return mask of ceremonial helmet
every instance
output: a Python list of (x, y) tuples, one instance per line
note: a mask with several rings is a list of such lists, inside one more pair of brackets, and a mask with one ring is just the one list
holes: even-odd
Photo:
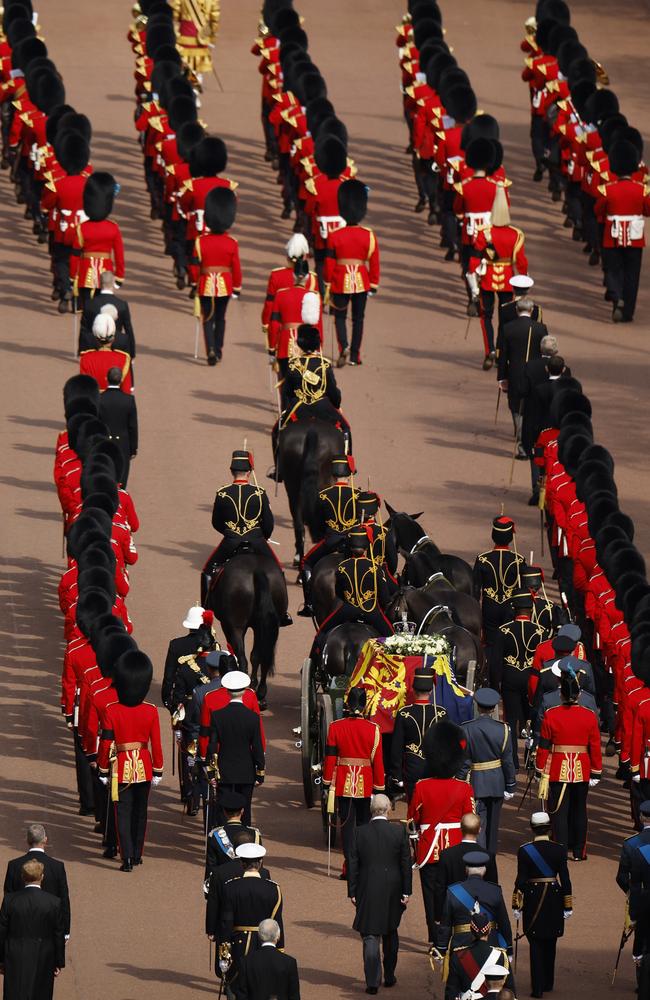
[(529, 590), (524, 591), (522, 590), (512, 595), (510, 602), (513, 609), (516, 613), (521, 613), (529, 611), (532, 609), (535, 600)]
[(472, 169), (490, 172), (491, 165), (494, 159), (495, 152), (493, 142), (490, 138), (484, 137), (477, 137), (470, 142), (465, 151), (465, 161), (467, 166)]
[(358, 502), (361, 509), (363, 518), (367, 519), (376, 515), (380, 509), (381, 505), (381, 498), (376, 492), (368, 490), (360, 492), (358, 498)]
[(416, 668), (413, 678), (412, 686), (414, 691), (421, 692), (429, 692), (433, 689), (435, 677), (433, 663), (427, 663), (425, 657), (425, 662)]
[(195, 101), (192, 97), (184, 96), (177, 96), (170, 101), (168, 115), (171, 128), (176, 132), (184, 123), (196, 121), (198, 114)]
[(358, 225), (363, 219), (367, 212), (368, 198), (368, 188), (361, 181), (354, 179), (343, 181), (338, 190), (338, 204), (339, 212), (348, 225)]
[(113, 209), (113, 204), (116, 191), (116, 184), (114, 176), (107, 172), (95, 172), (87, 179), (83, 193), (83, 208), (90, 221), (102, 221), (108, 218)]
[(333, 458), (331, 464), (332, 473), (336, 478), (347, 477), (355, 473), (356, 469), (353, 456), (351, 455), (340, 455)]
[(442, 779), (454, 778), (466, 758), (466, 743), (461, 728), (454, 723), (447, 720), (441, 720), (430, 726), (425, 735), (422, 746), (427, 765), (427, 776)]
[(120, 655), (115, 662), (113, 683), (118, 695), (118, 699), (121, 704), (131, 707), (135, 707), (143, 702), (148, 694), (153, 676), (153, 668), (150, 658), (138, 648), (128, 650)]
[(134, 639), (125, 631), (120, 631), (116, 629), (103, 629), (99, 634), (94, 636), (93, 645), (98, 665), (103, 677), (112, 678), (114, 674), (116, 661), (125, 653), (137, 650), (137, 645)]
[(57, 135), (66, 132), (73, 131), (82, 135), (90, 145), (92, 137), (92, 125), (88, 116), (82, 113), (78, 113), (74, 109), (70, 108), (59, 120)]
[(365, 712), (367, 697), (365, 688), (361, 687), (353, 687), (348, 690), (345, 699), (345, 703), (349, 714), (361, 715)]
[(252, 453), (244, 450), (233, 450), (230, 466), (230, 472), (241, 472), (250, 473), (254, 467)]
[(497, 544), (506, 545), (511, 542), (515, 532), (515, 525), (513, 520), (506, 516), (501, 515), (493, 520), (492, 525), (492, 539)]
[(235, 194), (230, 188), (222, 187), (216, 187), (209, 192), (205, 201), (205, 223), (212, 233), (217, 235), (224, 234), (231, 228), (235, 221), (237, 209), (237, 202)]
[(347, 547), (350, 552), (362, 552), (367, 550), (369, 545), (369, 538), (366, 529), (362, 526), (355, 526), (348, 531), (346, 538)]
[(527, 566), (521, 573), (522, 584), (530, 589), (535, 591), (539, 590), (543, 582), (543, 571), (541, 567), (537, 566)]
[(459, 123), (463, 123), (472, 119), (476, 113), (477, 107), (477, 101), (476, 96), (471, 87), (463, 84), (458, 84), (450, 89), (445, 99), (445, 104), (450, 115)]
[(89, 638), (96, 618), (99, 614), (106, 614), (111, 611), (113, 604), (109, 596), (104, 590), (97, 588), (89, 588), (79, 595), (75, 612), (76, 623), (78, 628), (85, 637)]

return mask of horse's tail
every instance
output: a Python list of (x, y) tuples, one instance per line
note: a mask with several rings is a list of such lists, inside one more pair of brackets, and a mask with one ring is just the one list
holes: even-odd
[(349, 677), (351, 676), (358, 657), (358, 651), (357, 644), (353, 642), (346, 642), (343, 651), (343, 658), (344, 672), (345, 676)]
[(311, 531), (315, 520), (315, 510), (318, 493), (318, 484), (319, 470), (318, 451), (319, 441), (316, 429), (310, 428), (307, 433), (303, 447), (301, 480), (300, 485), (300, 503), (303, 521)]
[(254, 591), (254, 605), (252, 625), (254, 632), (254, 644), (251, 654), (252, 662), (260, 665), (268, 675), (272, 675), (274, 671), (274, 659), (279, 630), (279, 620), (272, 597), (268, 579), (265, 573), (256, 569), (253, 575)]

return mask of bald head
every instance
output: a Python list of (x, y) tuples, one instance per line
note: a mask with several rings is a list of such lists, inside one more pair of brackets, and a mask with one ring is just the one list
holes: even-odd
[(461, 818), (461, 831), (464, 839), (474, 839), (478, 837), (480, 830), (480, 819), (478, 815), (472, 812), (464, 814)]

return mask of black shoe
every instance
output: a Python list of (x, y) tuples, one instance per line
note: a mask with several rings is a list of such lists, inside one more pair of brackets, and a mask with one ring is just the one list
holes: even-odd
[(59, 313), (63, 314), (68, 312), (69, 306), (69, 302), (66, 298), (62, 298), (59, 302), (57, 308)]
[(217, 349), (216, 354), (217, 363), (221, 362), (222, 358), (222, 351)]
[(591, 250), (589, 255), (588, 264), (591, 266), (597, 266), (600, 261), (600, 253), (596, 250)]
[(347, 363), (348, 359), (348, 349), (344, 348), (341, 352), (338, 359), (336, 363), (336, 367), (340, 368), (344, 367)]
[(543, 167), (538, 165), (535, 170), (532, 179), (535, 182), (542, 182), (544, 172)]
[(455, 249), (451, 246), (447, 251), (444, 257), (445, 262), (446, 261), (453, 261), (455, 257)]
[(217, 363), (217, 357), (215, 351), (208, 351), (207, 364), (210, 366), (215, 366)]
[(515, 455), (516, 460), (521, 461), (526, 461), (529, 457), (523, 448), (519, 447)]
[(564, 220), (563, 224), (564, 228), (571, 228), (573, 225), (573, 223), (569, 216), (567, 215)]
[(623, 314), (622, 309), (618, 302), (617, 302), (614, 307), (612, 315), (612, 319), (614, 323), (618, 323), (623, 321)]
[(93, 815), (94, 817), (95, 812), (94, 807), (87, 808), (83, 807), (80, 807), (77, 813), (81, 816), (86, 816)]
[(361, 358), (358, 356), (354, 356), (350, 358), (349, 365), (352, 366), (360, 366), (362, 363)]
[(429, 212), (427, 219), (427, 224), (431, 226), (437, 221), (437, 215), (436, 211), (432, 209)]
[(494, 365), (496, 357), (496, 352), (493, 351), (486, 355), (482, 364), (482, 368), (486, 371), (491, 369)]
[(51, 301), (55, 301), (61, 298), (61, 294), (58, 288), (53, 288), (51, 294)]
[(185, 276), (179, 274), (176, 278), (176, 286), (178, 290), (182, 290), (186, 287)]
[(276, 467), (271, 467), (267, 472), (266, 477), (271, 480), (275, 481), (276, 480), (277, 472)]
[(553, 202), (557, 202), (561, 200), (562, 195), (560, 190), (554, 190), (552, 193), (552, 200)]
[(583, 231), (579, 228), (575, 226), (572, 236), (572, 240), (576, 242), (582, 242), (584, 238)]
[(293, 620), (291, 616), (288, 612), (285, 612), (280, 621), (280, 627), (287, 627), (293, 625)]
[(422, 196), (417, 202), (414, 208), (414, 212), (419, 214), (419, 213), (423, 212), (426, 205), (426, 200)]
[(379, 992), (377, 987), (366, 987), (366, 988), (365, 992), (370, 995), (375, 995)]
[(297, 616), (307, 618), (313, 618), (314, 613), (312, 608), (310, 604), (305, 603), (302, 608), (297, 611)]
[(95, 832), (99, 833), (103, 832), (104, 828), (104, 823), (100, 820), (96, 820), (95, 824), (94, 829)]
[(143, 864), (143, 860), (140, 856), (140, 858), (134, 858), (133, 861), (133, 865), (135, 866), (139, 866)]
[(539, 498), (539, 493), (533, 492), (527, 503), (529, 506), (533, 507), (538, 506)]
[(389, 988), (395, 986), (397, 981), (395, 976), (391, 976), (393, 977), (386, 978), (384, 981), (384, 987)]
[(107, 848), (102, 852), (102, 857), (109, 859), (114, 859), (118, 853), (117, 848)]
[(133, 869), (132, 859), (126, 857), (123, 861), (120, 867), (120, 871), (127, 872), (131, 872)]
[(290, 205), (285, 205), (281, 213), (281, 218), (283, 219), (287, 219), (291, 217), (292, 210)]
[(264, 160), (267, 162), (271, 162), (273, 158), (273, 155), (271, 151), (267, 150), (266, 150), (264, 154)]

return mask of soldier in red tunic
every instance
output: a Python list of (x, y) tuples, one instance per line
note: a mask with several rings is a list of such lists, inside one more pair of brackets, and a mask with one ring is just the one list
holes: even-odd
[(461, 842), (462, 836), (460, 822), (462, 815), (476, 811), (471, 784), (454, 777), (465, 761), (466, 745), (461, 729), (453, 723), (444, 720), (431, 725), (422, 741), (429, 776), (418, 781), (408, 807), (408, 819), (413, 822), (419, 834), (417, 854), (429, 939), (430, 943), (436, 941), (434, 894), (436, 867), (442, 850)]
[(82, 303), (100, 287), (100, 276), (103, 271), (113, 271), (117, 282), (122, 284), (125, 274), (123, 242), (119, 225), (108, 218), (112, 211), (117, 186), (113, 175), (105, 172), (95, 172), (86, 182), (83, 194), (83, 210), (88, 220), (78, 224), (74, 233), (70, 270), (74, 285), (74, 294), (81, 297)]
[(644, 240), (644, 217), (650, 216), (650, 196), (646, 196), (644, 182), (631, 177), (639, 168), (639, 153), (632, 143), (621, 141), (614, 144), (608, 153), (611, 170), (618, 177), (612, 182), (599, 187), (600, 196), (595, 205), (596, 218), (604, 225), (602, 245), (606, 282), (613, 305), (613, 322), (631, 322), (634, 315), (640, 276)]
[(296, 343), (298, 330), (303, 321), (303, 303), (308, 292), (308, 286), (314, 290), (309, 293), (312, 300), (316, 297), (318, 309), (314, 325), (318, 327), (322, 343), (322, 311), (320, 297), (316, 289), (318, 284), (316, 274), (310, 271), (308, 260), (301, 258), (294, 263), (292, 285), (278, 290), (274, 298), (268, 331), (268, 350), (274, 353), (280, 377), (281, 397), (283, 408), (286, 404), (284, 382), (289, 366), (290, 358), (298, 356), (299, 352)]
[(376, 295), (380, 276), (379, 250), (373, 230), (360, 225), (367, 211), (368, 193), (366, 186), (356, 179), (342, 182), (338, 192), (338, 204), (340, 214), (346, 225), (330, 234), (326, 254), (324, 279), (330, 294), (340, 355), (337, 364), (340, 368), (348, 361), (348, 341), (346, 327), (348, 305), (351, 301), (352, 321), (352, 334), (349, 361), (351, 365), (361, 364), (360, 352), (363, 334), (365, 309), (368, 295)]
[[(475, 237), (480, 228), (489, 226), (491, 222), (491, 212), (497, 191), (497, 179), (493, 174), (496, 163), (502, 156), (501, 145), (497, 141), (483, 137), (478, 137), (469, 144), (466, 151), (465, 162), (471, 173), (454, 185), (456, 193), (453, 207), (455, 215), (461, 220), (461, 263), (463, 274), (467, 277)], [(470, 300), (468, 307), (468, 315), (479, 315), (478, 304), (468, 285)]]
[(120, 387), (123, 392), (130, 394), (133, 390), (130, 356), (127, 352), (113, 349), (113, 345), (116, 329), (115, 322), (109, 314), (100, 314), (94, 320), (92, 329), (93, 335), (97, 343), (97, 348), (92, 350), (85, 350), (80, 353), (80, 373), (88, 375), (94, 378), (103, 393), (108, 387), (108, 373), (110, 369), (115, 367), (120, 369), (122, 373)]
[(554, 841), (565, 845), (571, 852), (575, 861), (586, 860), (587, 816), (587, 797), (589, 789), (599, 783), (602, 773), (601, 745), (598, 718), (593, 711), (577, 703), (580, 690), (577, 678), (565, 672), (561, 680), (561, 704), (547, 710), (544, 715), (536, 758), (536, 767), (540, 780), (540, 798), (548, 801), (548, 811), (551, 817)]
[[(269, 275), (266, 295), (262, 312), (262, 331), (265, 337), (266, 347), (270, 352), (269, 335), (269, 327), (274, 308), (275, 298), (279, 291), (294, 286), (294, 268), (296, 261), (309, 258), (309, 246), (304, 235), (296, 232), (289, 240), (286, 247), (287, 264), (281, 267), (273, 268)], [(309, 291), (317, 290), (318, 285), (316, 277), (310, 273), (304, 288)]]
[(348, 717), (332, 722), (328, 731), (325, 752), (323, 775), (323, 787), (336, 795), (346, 869), (355, 833), (356, 826), (370, 822), (370, 800), (373, 792), (384, 791), (385, 782), (381, 735), (378, 725), (363, 717), (366, 704), (366, 693), (364, 688), (352, 688), (347, 697)]
[(153, 667), (148, 657), (138, 649), (123, 653), (116, 662), (113, 682), (119, 700), (106, 708), (97, 759), (100, 780), (107, 785), (110, 779), (111, 795), (116, 811), (116, 822), (122, 860), (121, 871), (131, 872), (134, 865), (141, 864), (146, 830), (148, 801), (151, 785), (160, 784), (163, 772), (163, 759), (158, 711), (154, 705), (145, 701), (153, 675)]
[(230, 297), (238, 298), (241, 291), (242, 279), (238, 241), (227, 233), (235, 221), (237, 205), (235, 194), (231, 189), (221, 186), (210, 191), (205, 201), (204, 220), (210, 234), (198, 236), (195, 243), (194, 260), (199, 265), (198, 291), (208, 364), (214, 366), (222, 359), (225, 331), (225, 317)]
[[(218, 176), (226, 169), (228, 160), (227, 147), (219, 137), (206, 136), (191, 149), (189, 164), (189, 177), (178, 190), (177, 203), (187, 221), (186, 237), (190, 254), (196, 240), (210, 229), (205, 217), (206, 200), (209, 193), (216, 188), (225, 188), (234, 192), (239, 185), (227, 177)], [(190, 284), (194, 287), (198, 285), (199, 271), (194, 260), (188, 269)]]

